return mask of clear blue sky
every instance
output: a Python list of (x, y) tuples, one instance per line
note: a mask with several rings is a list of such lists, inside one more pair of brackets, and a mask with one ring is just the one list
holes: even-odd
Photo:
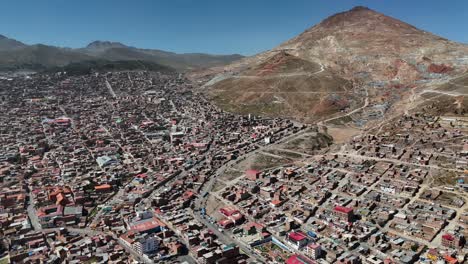
[(39, 43), (77, 48), (82, 47), (94, 40), (105, 40), (118, 41), (131, 46), (160, 49), (178, 52), (202, 52), (220, 54), (238, 53), (248, 55), (269, 49), (298, 34), (332, 14), (347, 10), (357, 5), (363, 5), (397, 18), (423, 29), (456, 41), (468, 43), (468, 0), (366, 0), (196, 0), (44, 0), (0, 0), (0, 34), (31, 44)]

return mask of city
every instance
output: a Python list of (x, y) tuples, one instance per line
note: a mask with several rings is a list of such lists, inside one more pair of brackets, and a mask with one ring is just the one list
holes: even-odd
[(137, 1), (59, 1), (47, 3), (14, 1), (5, 2), (0, 22), (0, 264), (154, 264), (468, 264), (468, 43), (466, 32), (468, 1), (455, 0), (449, 4), (435, 1), (302, 1)]
[[(446, 259), (462, 262), (466, 251), (468, 211), (465, 179), (468, 150), (465, 119), (444, 119), (421, 113), (402, 117), (392, 124), (383, 127), (379, 133), (358, 136), (346, 143), (304, 153), (293, 140), (307, 133), (320, 134), (322, 127), (293, 122), (286, 119), (236, 115), (222, 111), (193, 90), (192, 83), (178, 74), (168, 75), (146, 72), (115, 72), (76, 77), (54, 74), (1, 80), (2, 116), (1, 196), (3, 243), (11, 248), (10, 261), (66, 260), (70, 263), (87, 262), (120, 262), (129, 259), (146, 263), (162, 262), (213, 263), (295, 263), (297, 258), (306, 263), (394, 263), (412, 263), (420, 257), (435, 258), (440, 255)], [(452, 187), (434, 187), (443, 175), (449, 181), (457, 181)], [(246, 163), (256, 155), (271, 156), (271, 160)]]

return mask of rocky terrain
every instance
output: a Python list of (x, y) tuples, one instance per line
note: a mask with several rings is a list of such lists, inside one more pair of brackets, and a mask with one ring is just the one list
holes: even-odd
[(364, 7), (357, 7), (349, 11), (337, 14), (326, 19), (319, 24), (307, 30), (298, 36), (280, 45), (278, 49), (286, 49), (298, 56), (308, 59), (317, 59), (325, 65), (349, 78), (355, 78), (357, 73), (361, 75), (368, 75), (369, 79), (384, 81), (398, 81), (406, 84), (421, 78), (430, 73), (445, 73), (462, 69), (456, 67), (452, 68), (447, 65), (457, 65), (459, 59), (465, 59), (468, 54), (468, 46), (450, 41), (414, 27), (408, 24)]
[[(299, 119), (314, 120), (321, 120), (343, 113), (348, 113), (359, 107), (378, 104), (384, 108), (384, 112), (401, 103), (406, 105), (402, 109), (411, 108), (407, 103), (413, 103), (424, 96), (430, 96), (428, 89), (433, 90), (442, 85), (455, 86), (450, 84), (450, 80), (463, 75), (468, 68), (468, 46), (450, 41), (400, 21), (364, 7), (356, 7), (348, 11), (331, 16), (296, 37), (285, 42), (272, 50), (243, 59), (224, 67), (214, 68), (206, 72), (198, 72), (192, 76), (209, 81), (203, 87), (215, 100), (228, 109), (274, 115), (292, 116)], [(287, 63), (288, 60), (301, 61), (301, 65), (316, 65), (317, 67), (302, 67), (295, 63)], [(460, 92), (446, 96), (452, 97), (465, 94)], [(457, 88), (466, 91), (467, 87), (462, 85)], [(256, 77), (244, 78), (245, 75), (255, 75)], [(321, 71), (316, 70), (320, 65)]]
[(208, 90), (214, 100), (229, 110), (241, 112), (245, 114), (252, 113), (258, 113), (268, 116), (279, 115), (304, 119), (308, 118), (307, 113), (316, 116), (323, 116), (352, 107), (355, 101), (360, 101), (355, 96), (352, 83), (340, 77), (332, 71), (326, 70), (320, 64), (300, 58), (284, 52), (279, 52), (261, 63), (241, 73), (216, 83), (216, 89)]

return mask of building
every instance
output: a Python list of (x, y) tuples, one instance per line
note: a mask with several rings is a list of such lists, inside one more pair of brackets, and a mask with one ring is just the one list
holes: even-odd
[(101, 184), (103, 185), (99, 185), (94, 187), (96, 192), (106, 193), (107, 192), (112, 192), (112, 186), (108, 184)]
[(140, 254), (146, 254), (154, 252), (158, 250), (159, 246), (159, 241), (157, 237), (153, 235), (147, 234), (140, 234), (135, 236), (134, 241), (135, 241), (133, 245), (134, 250), (138, 252)]
[(299, 231), (297, 232), (291, 232), (287, 235), (286, 240), (291, 246), (298, 250), (304, 247), (308, 244), (309, 241), (306, 235), (303, 233)]
[(314, 264), (315, 262), (303, 256), (295, 254), (296, 255), (293, 255), (286, 260), (286, 264)]
[(135, 231), (133, 232), (147, 233), (151, 234), (152, 233), (156, 233), (161, 231), (167, 226), (156, 218), (152, 217), (153, 218), (150, 218), (134, 222), (130, 225), (130, 230)]
[(333, 214), (341, 220), (349, 222), (352, 222), (354, 217), (353, 208), (346, 207), (342, 206), (335, 206), (334, 211), (333, 209)]
[(252, 222), (250, 222), (243, 226), (243, 234), (246, 235), (252, 235), (261, 233), (265, 231), (266, 231), (266, 229), (264, 225), (258, 223)]
[(63, 206), (59, 205), (50, 205), (50, 206), (39, 208), (36, 214), (39, 220), (39, 222), (43, 228), (52, 227), (55, 225), (55, 221), (61, 217), (63, 216)]
[(442, 236), (442, 244), (444, 247), (453, 248), (463, 247), (465, 243), (465, 239), (464, 237), (460, 235), (456, 235), (450, 234), (447, 233)]
[(246, 178), (253, 181), (258, 180), (260, 178), (260, 174), (261, 172), (257, 170), (251, 169), (249, 170), (247, 170), (245, 174), (246, 174)]
[(119, 162), (114, 157), (106, 156), (101, 156), (97, 158), (96, 161), (100, 167), (106, 167), (114, 164), (118, 164)]
[(306, 250), (307, 255), (313, 259), (317, 259), (321, 257), (322, 253), (322, 250), (320, 245), (318, 244), (312, 243), (314, 244), (310, 244), (305, 247), (305, 252)]

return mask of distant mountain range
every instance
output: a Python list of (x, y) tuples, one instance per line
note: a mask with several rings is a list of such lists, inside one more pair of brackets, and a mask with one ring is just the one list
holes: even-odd
[(237, 54), (229, 55), (214, 55), (199, 53), (187, 53), (181, 54), (153, 49), (141, 49), (128, 46), (118, 42), (102, 41), (95, 41), (83, 48), (74, 49), (51, 46), (40, 44), (28, 45), (16, 40), (0, 35), (0, 70), (31, 69), (35, 70), (66, 66), (71, 63), (77, 63), (84, 62), (88, 64), (94, 61), (107, 61), (111, 62), (116, 61), (143, 61), (146, 63), (158, 64), (164, 67), (168, 67), (181, 71), (219, 66), (231, 63), (236, 60), (243, 58), (243, 56)]

